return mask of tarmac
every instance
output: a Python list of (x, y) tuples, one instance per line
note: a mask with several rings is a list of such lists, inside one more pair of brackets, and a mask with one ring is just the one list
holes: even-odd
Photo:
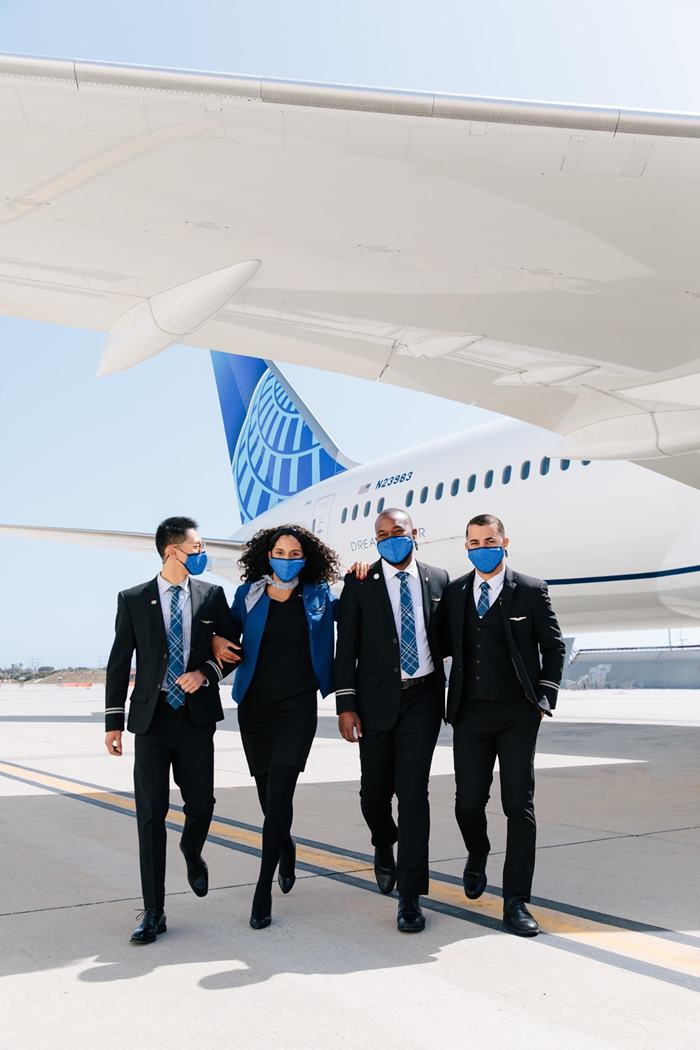
[(539, 938), (522, 940), (502, 931), (500, 890), (505, 831), (496, 776), (488, 813), (492, 848), (488, 890), (478, 902), (466, 901), (460, 884), (465, 852), (454, 819), (450, 729), (442, 731), (431, 774), (431, 890), (423, 902), (428, 926), (422, 935), (400, 935), (396, 929), (396, 899), (381, 897), (374, 881), (369, 837), (359, 810), (357, 749), (338, 738), (331, 697), (321, 705), (319, 732), (296, 795), (294, 833), (298, 845), (297, 884), (287, 897), (274, 888), (272, 927), (251, 931), (248, 920), (258, 865), (261, 815), (240, 743), (235, 712), (230, 709), (216, 736), (216, 812), (205, 854), (210, 870), (210, 895), (200, 900), (190, 892), (177, 842), (182, 819), (180, 793), (172, 789), (166, 908), (169, 930), (152, 945), (134, 948), (128, 941), (141, 905), (132, 788), (133, 739), (127, 735), (125, 757), (109, 758), (103, 747), (103, 687), (4, 686), (0, 686), (0, 885), (0, 1047), (4, 1050), (61, 1050), (266, 1048), (462, 1048), (681, 1048), (689, 1050), (700, 1042), (700, 928), (698, 881), (700, 834), (700, 692), (563, 692), (556, 717), (542, 724), (537, 761), (538, 857), (532, 910), (543, 927)]

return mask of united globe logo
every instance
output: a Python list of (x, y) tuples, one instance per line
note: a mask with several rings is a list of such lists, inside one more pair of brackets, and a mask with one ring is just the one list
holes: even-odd
[(265, 370), (255, 389), (233, 455), (232, 468), (242, 520), (248, 522), (294, 494), (339, 472), (343, 469), (318, 441), (282, 385), (271, 371)]

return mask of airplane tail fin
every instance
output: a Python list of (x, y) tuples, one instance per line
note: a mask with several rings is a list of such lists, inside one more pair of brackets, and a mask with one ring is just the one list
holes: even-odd
[(328, 434), (274, 364), (258, 359), (213, 351), (211, 355), (241, 518), (244, 524), (293, 495), (356, 464), (341, 453)]

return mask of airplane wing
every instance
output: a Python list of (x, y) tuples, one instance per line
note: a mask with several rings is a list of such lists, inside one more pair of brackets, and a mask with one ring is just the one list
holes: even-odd
[(4, 159), (0, 174), (0, 313), (107, 332), (102, 375), (136, 364), (174, 342), (362, 376), (468, 402), (550, 429), (563, 436), (555, 453), (568, 458), (628, 458), (697, 486), (700, 482), (700, 257), (699, 251), (700, 116), (371, 89), (6, 56), (0, 59), (0, 123)]
[[(154, 554), (154, 534), (34, 526), (0, 525), (0, 538), (5, 536), (13, 538), (58, 541), (64, 543)], [(236, 541), (216, 539), (204, 539), (208, 555), (208, 571), (233, 582), (240, 583), (240, 573), (237, 567), (237, 560), (245, 545)]]

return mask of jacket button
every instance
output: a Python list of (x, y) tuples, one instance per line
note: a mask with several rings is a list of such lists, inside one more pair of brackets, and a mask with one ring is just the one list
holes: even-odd
[(397, 673), (399, 672), (399, 668), (397, 667), (396, 667), (393, 669), (395, 673)]
[(393, 638), (392, 641), (393, 644), (398, 644), (398, 642), (396, 638)]

